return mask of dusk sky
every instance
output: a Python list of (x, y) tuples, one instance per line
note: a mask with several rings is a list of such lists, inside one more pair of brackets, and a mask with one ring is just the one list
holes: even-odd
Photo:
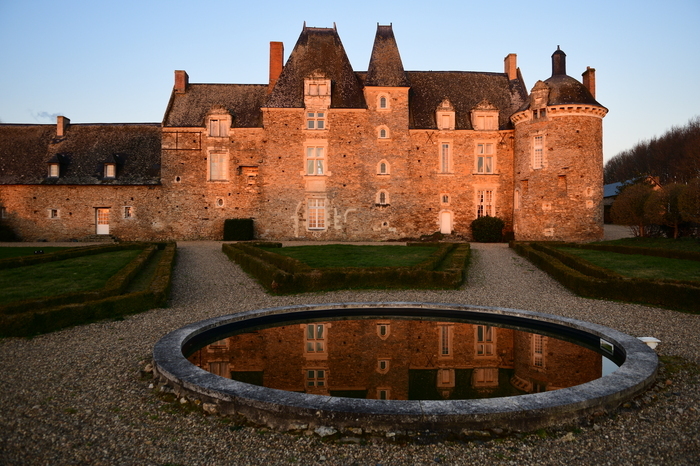
[(405, 70), (503, 71), (503, 57), (515, 52), (527, 89), (551, 75), (551, 55), (559, 45), (567, 55), (567, 74), (579, 80), (588, 65), (596, 69), (597, 100), (610, 110), (604, 121), (605, 160), (641, 141), (660, 135), (673, 126), (682, 126), (700, 113), (700, 0), (634, 1), (526, 1), (477, 2), (445, 0), (436, 2), (359, 0), (329, 4), (293, 1), (244, 2), (238, 1), (78, 1), (0, 0), (0, 123), (54, 123), (57, 115), (65, 115), (74, 123), (161, 122), (173, 84), (173, 70), (185, 69), (193, 83), (268, 83), (269, 41), (284, 41), (286, 61), (305, 23), (313, 27), (336, 27), (355, 71), (366, 71), (377, 25), (392, 23)]

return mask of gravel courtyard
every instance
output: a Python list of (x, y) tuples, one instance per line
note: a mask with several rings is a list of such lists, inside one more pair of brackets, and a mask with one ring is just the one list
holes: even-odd
[(700, 365), (700, 317), (657, 308), (578, 298), (502, 244), (472, 244), (473, 260), (467, 284), (457, 291), (344, 291), (285, 297), (272, 297), (221, 253), (221, 242), (179, 242), (171, 306), (131, 316), (123, 320), (86, 325), (28, 339), (0, 339), (0, 465), (208, 465), (245, 464), (402, 465), (433, 464), (664, 465), (700, 464), (700, 374), (694, 365), (674, 373), (663, 370), (654, 389), (617, 412), (570, 430), (472, 442), (399, 443), (378, 437), (362, 444), (327, 442), (315, 436), (284, 434), (265, 429), (233, 426), (222, 419), (163, 400), (139, 374), (155, 342), (165, 334), (185, 324), (202, 319), (259, 308), (299, 304), (352, 301), (424, 301), (507, 307), (561, 315), (605, 325), (636, 336), (652, 336), (660, 338), (659, 355), (679, 356)]

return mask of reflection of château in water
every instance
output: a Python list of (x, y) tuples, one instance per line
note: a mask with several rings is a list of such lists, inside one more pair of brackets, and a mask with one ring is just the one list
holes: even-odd
[(577, 345), (553, 338), (516, 330), (466, 323), (387, 319), (362, 319), (285, 325), (233, 336), (206, 346), (189, 357), (191, 363), (223, 377), (282, 390), (346, 397), (388, 399), (464, 399), (506, 396), (551, 390), (582, 384), (602, 376), (602, 355)]

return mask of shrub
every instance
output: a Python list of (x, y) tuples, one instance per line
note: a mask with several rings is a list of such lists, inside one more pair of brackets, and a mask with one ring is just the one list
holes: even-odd
[(238, 219), (228, 219), (224, 221), (224, 230), (223, 241), (248, 241), (254, 238), (253, 218), (240, 218)]
[(11, 227), (4, 222), (0, 221), (0, 242), (14, 242), (19, 240), (14, 231)]
[(498, 242), (502, 241), (503, 233), (503, 229), (505, 225), (504, 221), (498, 217), (485, 216), (476, 219), (471, 224), (473, 241), (478, 242)]
[(644, 183), (639, 183), (625, 187), (617, 197), (611, 208), (612, 223), (630, 226), (635, 236), (645, 237), (649, 226), (652, 223), (648, 217), (645, 205), (648, 199), (652, 196), (653, 190), (651, 185)]

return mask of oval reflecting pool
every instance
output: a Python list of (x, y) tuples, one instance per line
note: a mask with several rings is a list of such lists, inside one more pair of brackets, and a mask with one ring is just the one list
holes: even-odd
[(603, 349), (593, 350), (572, 342), (534, 332), (459, 320), (435, 320), (430, 318), (356, 317), (289, 322), (267, 327), (245, 328), (204, 346), (187, 357), (195, 365), (219, 376), (264, 387), (295, 392), (353, 398), (390, 400), (453, 400), (513, 396), (571, 387), (592, 381), (617, 368), (616, 364), (601, 354)]
[(438, 303), (340, 303), (264, 309), (223, 316), (187, 325), (164, 336), (153, 348), (155, 381), (170, 387), (177, 395), (200, 401), (206, 412), (242, 416), (253, 423), (283, 430), (304, 430), (324, 426), (366, 432), (425, 430), (459, 433), (468, 430), (529, 431), (556, 424), (563, 424), (608, 411), (644, 391), (655, 379), (658, 362), (655, 352), (640, 340), (607, 327), (578, 320), (522, 310)]

